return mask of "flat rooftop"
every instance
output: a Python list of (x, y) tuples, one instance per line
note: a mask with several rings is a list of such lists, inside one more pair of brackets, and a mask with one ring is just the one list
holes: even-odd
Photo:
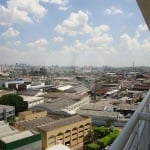
[(1, 138), (2, 141), (6, 143), (8, 143), (22, 139), (29, 137), (34, 135), (35, 134), (30, 131), (22, 131), (24, 132), (20, 132), (13, 135), (9, 135), (5, 137)]
[(95, 117), (106, 118), (117, 119), (118, 113), (116, 112), (112, 112), (102, 111), (88, 110), (78, 110), (77, 113), (78, 114), (86, 116)]
[(47, 150), (70, 150), (70, 148), (60, 143), (59, 144), (52, 146), (46, 149)]
[(84, 96), (88, 96), (85, 94), (84, 95), (79, 93), (80, 94), (76, 93), (70, 93), (56, 92), (51, 92), (49, 93), (44, 95), (45, 98), (50, 98), (54, 99), (63, 97), (67, 97), (73, 99), (80, 99), (84, 97)]
[(48, 111), (49, 112), (53, 112), (58, 111), (65, 108), (66, 107), (72, 105), (76, 103), (76, 101), (70, 98), (64, 97), (60, 97), (62, 98), (58, 98), (54, 100), (53, 100), (49, 103), (43, 103), (33, 107), (36, 109), (37, 107), (37, 109), (41, 109), (41, 108)]
[(43, 97), (30, 96), (26, 96), (22, 95), (20, 96), (22, 97), (24, 101), (31, 102), (37, 101), (43, 99)]
[(14, 109), (14, 106), (4, 105), (0, 105), (0, 111), (3, 111), (3, 109), (7, 109), (12, 110)]
[(1, 138), (8, 135), (13, 135), (14, 133), (18, 133), (18, 130), (10, 126), (8, 126), (10, 125), (3, 122), (0, 122), (0, 138)]
[(88, 110), (99, 111), (103, 111), (106, 106), (113, 106), (112, 103), (111, 105), (109, 100), (101, 100), (98, 102), (94, 103), (90, 103), (85, 105), (79, 108), (82, 110)]
[(138, 105), (130, 104), (120, 104), (117, 106), (113, 106), (115, 107), (122, 110), (131, 110), (135, 111), (137, 109)]
[(51, 92), (49, 93), (44, 95), (45, 98), (58, 98), (64, 96), (64, 93), (60, 92)]

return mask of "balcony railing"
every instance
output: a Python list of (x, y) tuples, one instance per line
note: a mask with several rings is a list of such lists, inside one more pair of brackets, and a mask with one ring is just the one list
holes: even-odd
[(121, 133), (113, 143), (110, 148), (109, 150), (149, 150), (150, 148), (150, 90), (142, 101), (141, 103), (132, 116), (125, 126)]

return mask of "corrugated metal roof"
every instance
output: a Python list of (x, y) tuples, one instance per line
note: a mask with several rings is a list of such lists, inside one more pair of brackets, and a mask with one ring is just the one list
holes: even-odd
[(35, 135), (30, 131), (25, 131), (23, 132), (17, 133), (13, 135), (9, 135), (5, 137), (4, 137), (0, 139), (6, 143), (9, 143), (15, 141), (26, 138), (27, 137), (31, 137), (29, 136)]
[(50, 124), (43, 126), (39, 127), (39, 129), (43, 131), (47, 131), (58, 128), (68, 125), (72, 123), (79, 122), (85, 119), (86, 118), (79, 115), (75, 115), (77, 116), (70, 117), (63, 119), (58, 120), (54, 122), (51, 122)]

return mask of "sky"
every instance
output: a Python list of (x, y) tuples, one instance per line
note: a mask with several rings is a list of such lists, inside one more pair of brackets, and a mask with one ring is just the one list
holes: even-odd
[(139, 8), (135, 0), (61, 0), (0, 0), (0, 64), (11, 64), (22, 63), (34, 65), (40, 65), (49, 66), (53, 65), (68, 66), (104, 66), (104, 65), (116, 67), (132, 66), (133, 62), (135, 66), (150, 66), (150, 32), (149, 32)]

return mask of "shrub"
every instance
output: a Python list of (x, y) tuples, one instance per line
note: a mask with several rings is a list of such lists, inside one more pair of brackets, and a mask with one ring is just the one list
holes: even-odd
[(103, 126), (99, 127), (94, 127), (94, 132), (97, 137), (103, 137), (110, 133), (108, 128), (107, 128)]
[(2, 95), (4, 96), (0, 97), (0, 104), (4, 105), (8, 105), (16, 107), (15, 108), (15, 114), (17, 115), (19, 112), (24, 111), (27, 109), (27, 105), (26, 102), (24, 102), (22, 97), (16, 94), (5, 94), (7, 95)]
[(88, 144), (87, 147), (88, 150), (98, 150), (99, 149), (99, 145), (98, 145), (94, 143), (90, 143), (92, 144)]
[(97, 140), (97, 142), (100, 146), (102, 148), (107, 147), (105, 146), (112, 144), (110, 143), (114, 143), (113, 142), (119, 134), (119, 131), (118, 130), (114, 130), (112, 133), (102, 138)]

